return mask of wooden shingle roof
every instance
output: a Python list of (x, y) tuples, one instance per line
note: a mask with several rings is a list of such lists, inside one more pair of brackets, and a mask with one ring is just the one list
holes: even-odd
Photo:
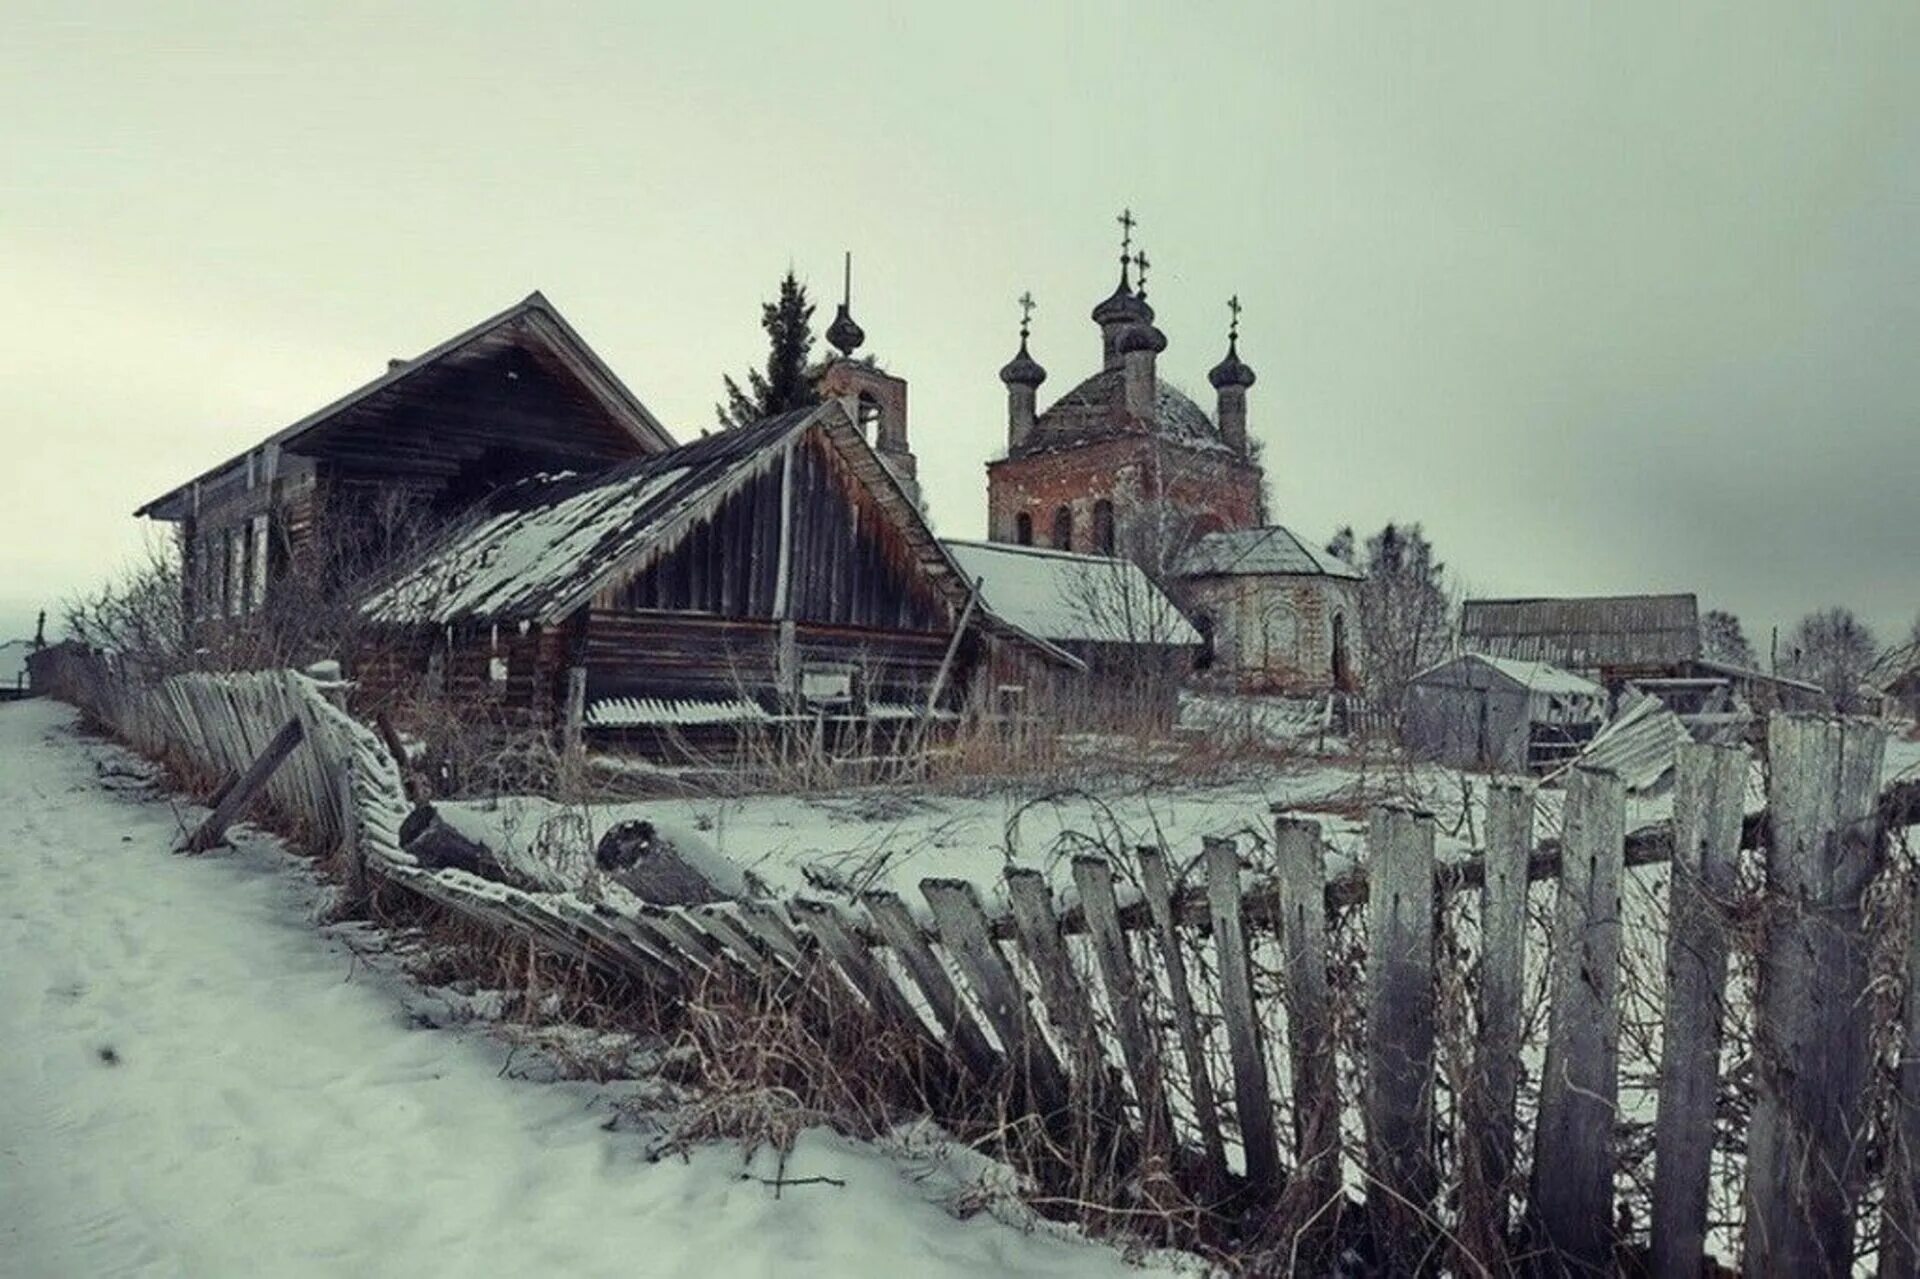
[(1701, 645), (1697, 601), (1692, 594), (1468, 600), (1461, 607), (1461, 643), (1469, 651), (1525, 661), (1541, 661), (1575, 670), (1672, 666), (1698, 659)]

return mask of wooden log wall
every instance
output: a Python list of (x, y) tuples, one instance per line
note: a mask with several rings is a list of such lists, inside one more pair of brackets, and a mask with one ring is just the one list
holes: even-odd
[[(1868, 1263), (1857, 1244), (1881, 1245), (1880, 1274), (1912, 1273), (1914, 1073), (1904, 1058), (1889, 1103), (1869, 1112), (1873, 1042), (1915, 1042), (1917, 996), (1867, 1000), (1863, 957), (1878, 938), (1911, 964), (1911, 897), (1876, 915), (1862, 908), (1885, 863), (1889, 822), (1913, 823), (1920, 804), (1878, 796), (1879, 729), (1853, 722), (1789, 716), (1775, 719), (1761, 897), (1739, 909), (1769, 918), (1760, 992), (1756, 1103), (1740, 1230), (1711, 1234), (1703, 1183), (1726, 1082), (1717, 1071), (1735, 907), (1732, 869), (1752, 820), (1740, 820), (1745, 755), (1713, 746), (1682, 750), (1675, 818), (1666, 1022), (1653, 1141), (1655, 1246), (1617, 1235), (1624, 1189), (1619, 1101), (1620, 885), (1630, 863), (1623, 787), (1611, 774), (1575, 774), (1563, 847), (1544, 863), (1531, 830), (1532, 788), (1494, 787), (1485, 869), (1472, 877), (1433, 862), (1431, 819), (1407, 809), (1384, 809), (1371, 820), (1365, 861), (1383, 880), (1360, 894), (1327, 877), (1320, 831), (1297, 814), (1275, 816), (1278, 889), (1245, 883), (1252, 868), (1230, 841), (1211, 841), (1182, 885), (1162, 849), (1143, 850), (1135, 864), (1084, 857), (1071, 868), (1083, 907), (1060, 909), (1046, 880), (1016, 867), (1004, 881), (1006, 912), (973, 881), (925, 880), (923, 909), (887, 890), (855, 902), (753, 901), (689, 908), (589, 906), (563, 894), (523, 892), (458, 871), (425, 872), (399, 848), (400, 780), (376, 733), (334, 709), (299, 675), (180, 677), (151, 688), (95, 679), (88, 708), (138, 746), (220, 778), (241, 770), (291, 718), (305, 724), (305, 741), (269, 784), (279, 810), (362, 857), (368, 871), (579, 960), (672, 988), (759, 981), (771, 997), (857, 1007), (947, 1060), (970, 1102), (1042, 1122), (1061, 1157), (1173, 1146), (1163, 1166), (1206, 1218), (1292, 1258), (1344, 1215), (1400, 1228), (1384, 1245), (1413, 1268), (1501, 1274), (1522, 1254), (1554, 1274), (1607, 1274), (1624, 1261), (1659, 1275), (1699, 1275), (1709, 1251), (1753, 1274), (1849, 1275)], [(1480, 890), (1482, 971), (1475, 985), (1477, 1097), (1439, 1109), (1430, 994), (1440, 964), (1437, 899), (1469, 885)], [(1538, 1113), (1526, 1105), (1517, 1002), (1525, 882), (1553, 879), (1552, 924), (1544, 935), (1550, 994)], [(1327, 918), (1365, 899), (1365, 1035), (1345, 1042), (1331, 1033)], [(1326, 1117), (1345, 1108), (1365, 1116), (1365, 1142), (1337, 1144)], [(1262, 977), (1257, 952), (1285, 957), (1278, 992)], [(1514, 1173), (1524, 1150), (1533, 1168), (1523, 1190)], [(1351, 1070), (1330, 1068), (1358, 1044)]]

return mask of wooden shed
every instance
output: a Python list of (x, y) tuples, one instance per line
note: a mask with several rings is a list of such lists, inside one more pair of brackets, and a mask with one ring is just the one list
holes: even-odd
[(886, 732), (960, 709), (976, 672), (992, 659), (1077, 667), (1075, 659), (978, 606), (972, 587), (839, 401), (831, 401), (584, 477), (528, 481), (507, 491), (372, 593), (360, 607), (374, 629), (352, 672), (372, 697), (409, 687), (472, 705), (490, 704), (544, 726), (577, 720), (587, 734), (651, 755), (725, 758), (743, 742), (792, 729)]
[(1615, 691), (1628, 678), (1686, 677), (1701, 654), (1701, 631), (1696, 597), (1690, 594), (1466, 600), (1461, 607), (1461, 644), (1467, 652), (1525, 662), (1541, 662), (1593, 678)]
[(1576, 754), (1606, 720), (1607, 690), (1592, 681), (1548, 664), (1464, 653), (1416, 675), (1409, 686), (1405, 741), (1414, 756), (1457, 766), (1512, 772), (1546, 769)]

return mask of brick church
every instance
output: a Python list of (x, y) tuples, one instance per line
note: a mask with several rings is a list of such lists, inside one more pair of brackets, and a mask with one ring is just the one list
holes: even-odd
[(1123, 213), (1119, 282), (1090, 313), (1100, 335), (1100, 366), (1041, 411), (1038, 403), (1047, 372), (1029, 352), (1031, 298), (1024, 298), (1019, 350), (999, 374), (1008, 391), (1007, 452), (988, 463), (989, 537), (995, 541), (1133, 559), (1165, 585), (1208, 639), (1202, 679), (1241, 691), (1318, 692), (1352, 687), (1358, 570), (1266, 519), (1263, 471), (1248, 432), (1248, 395), (1256, 374), (1239, 356), (1237, 298), (1225, 356), (1208, 374), (1216, 396), (1213, 414), (1161, 377), (1157, 361), (1169, 345), (1146, 295), (1148, 259), (1132, 249), (1133, 218)]

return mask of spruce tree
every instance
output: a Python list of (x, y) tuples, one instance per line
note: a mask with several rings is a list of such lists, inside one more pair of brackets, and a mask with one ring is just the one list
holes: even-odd
[(726, 403), (716, 405), (716, 416), (723, 429), (740, 428), (769, 416), (818, 404), (819, 398), (808, 375), (808, 359), (814, 339), (810, 324), (815, 308), (791, 267), (780, 283), (778, 300), (763, 304), (761, 322), (770, 342), (765, 372), (749, 369), (746, 390), (731, 376), (724, 376)]

